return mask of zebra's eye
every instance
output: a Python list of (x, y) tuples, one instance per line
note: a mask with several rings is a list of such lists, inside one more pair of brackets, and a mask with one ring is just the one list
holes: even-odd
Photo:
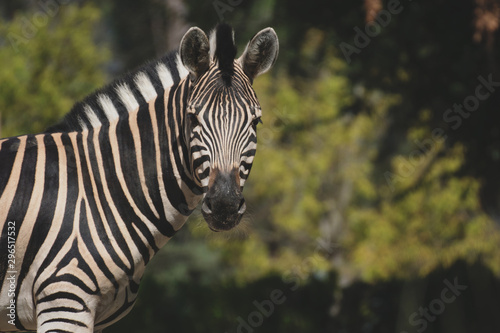
[(188, 113), (187, 116), (188, 120), (190, 123), (191, 127), (196, 127), (200, 124), (199, 123), (198, 119), (196, 115), (192, 113)]
[(252, 122), (252, 125), (254, 129), (256, 128), (259, 123), (261, 124), (263, 123), (261, 119), (261, 117), (259, 117), (255, 118)]

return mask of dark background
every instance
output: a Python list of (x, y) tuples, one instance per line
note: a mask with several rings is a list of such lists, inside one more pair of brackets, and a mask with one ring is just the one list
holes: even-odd
[(455, 332), (500, 332), (500, 53), (500, 0), (305, 1), (291, 0), (228, 0), (204, 1), (184, 0), (58, 1), (1, 0), (0, 132), (2, 137), (40, 131), (64, 115), (73, 104), (103, 84), (176, 47), (186, 30), (194, 24), (207, 31), (223, 20), (233, 25), (240, 53), (253, 34), (270, 25), (280, 36), (280, 58), (271, 72), (256, 80), (255, 87), (264, 111), (255, 166), (245, 191), (250, 212), (245, 228), (224, 236), (210, 234), (198, 212), (149, 265), (134, 311), (104, 332)]

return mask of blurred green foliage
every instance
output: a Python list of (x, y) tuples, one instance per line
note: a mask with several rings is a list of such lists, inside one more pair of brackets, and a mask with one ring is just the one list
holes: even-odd
[(365, 280), (399, 278), (409, 278), (415, 276), (425, 276), (439, 267), (448, 267), (461, 258), (471, 263), (481, 261), (494, 272), (500, 273), (500, 235), (497, 225), (481, 209), (478, 197), (479, 182), (471, 177), (454, 177), (464, 160), (463, 145), (457, 144), (446, 150), (439, 141), (427, 154), (421, 153), (415, 165), (411, 165), (406, 156), (396, 156), (393, 160), (394, 170), (405, 167), (404, 176), (397, 176), (393, 191), (387, 189), (380, 191), (379, 204), (369, 208), (351, 207), (348, 247), (354, 249), (351, 254), (351, 260), (358, 268)]
[(64, 114), (68, 112), (74, 103), (105, 83), (106, 74), (104, 70), (110, 54), (109, 49), (95, 45), (94, 27), (100, 20), (100, 11), (94, 6), (63, 5), (58, 8), (53, 18), (39, 10), (20, 13), (10, 21), (0, 21), (0, 36), (3, 36), (3, 45), (0, 49), (0, 62), (4, 64), (0, 69), (0, 115), (2, 122), (1, 137), (44, 131), (48, 124), (56, 123)]
[[(442, 112), (475, 91), (477, 76), (496, 72), (484, 47), (471, 41), (472, 2), (463, 0), (457, 6), (449, 1), (412, 3), (348, 65), (338, 46), (342, 41), (353, 42), (353, 27), (365, 25), (361, 3), (334, 2), (319, 9), (299, 1), (221, 2), (227, 6), (222, 18), (234, 22), (240, 46), (265, 24), (275, 26), (281, 41), (280, 57), (275, 69), (254, 81), (263, 110), (263, 124), (258, 127), (258, 149), (251, 176), (244, 191), (249, 212), (238, 229), (222, 234), (211, 233), (197, 212), (169, 244), (149, 264), (136, 307), (129, 316), (106, 331), (207, 331), (236, 332), (240, 317), (246, 320), (256, 309), (253, 301), (265, 301), (273, 290), (282, 290), (287, 300), (254, 331), (263, 332), (327, 332), (343, 330), (371, 332), (410, 331), (408, 316), (440, 295), (443, 279), (458, 278), (469, 287), (468, 295), (445, 309), (466, 322), (462, 331), (443, 313), (428, 332), (473, 332), (500, 329), (495, 313), (500, 303), (485, 290), (498, 290), (500, 270), (500, 235), (494, 203), (499, 191), (492, 190), (497, 175), (495, 112), (499, 93), (493, 94), (456, 132), (442, 122)], [(0, 108), (2, 137), (40, 131), (70, 110), (71, 105), (102, 84), (110, 72), (129, 69), (154, 56), (150, 38), (140, 38), (149, 23), (157, 28), (158, 3), (152, 0), (140, 5), (114, 1), (98, 4), (65, 5), (30, 37), (12, 44), (12, 33), (21, 36), (35, 10), (20, 12), (0, 24), (2, 40), (0, 78)], [(180, 1), (188, 10), (186, 17), (208, 30), (220, 19), (213, 2)], [(441, 15), (450, 5), (459, 8), (456, 16)], [(130, 12), (137, 12), (139, 24), (130, 19)], [(111, 51), (120, 62), (109, 62)], [(499, 50), (497, 37), (491, 49)], [(432, 23), (423, 24), (423, 15)], [(130, 39), (140, 44), (130, 46)], [(463, 304), (474, 304), (474, 310)]]

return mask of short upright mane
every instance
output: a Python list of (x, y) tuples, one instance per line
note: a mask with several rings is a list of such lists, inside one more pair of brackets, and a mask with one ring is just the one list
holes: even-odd
[(110, 122), (138, 108), (140, 104), (143, 104), (162, 94), (168, 88), (180, 82), (188, 73), (185, 67), (183, 66), (177, 51), (168, 54), (159, 60), (150, 62), (133, 72), (131, 72), (89, 95), (82, 101), (75, 104), (71, 110), (59, 123), (48, 128), (45, 132), (64, 132), (81, 131), (90, 128), (94, 128)]
[[(234, 73), (234, 61), (237, 51), (234, 41), (234, 33), (232, 27), (227, 24), (222, 23), (218, 25), (214, 33), (212, 33), (212, 38), (215, 38), (215, 49), (214, 60), (218, 62), (218, 66), (221, 71), (222, 78), (227, 86), (231, 85), (231, 78)], [(213, 42), (210, 44), (214, 44)]]

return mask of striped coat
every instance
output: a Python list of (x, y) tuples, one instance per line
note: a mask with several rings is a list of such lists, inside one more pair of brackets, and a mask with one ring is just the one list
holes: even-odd
[(200, 202), (203, 215), (212, 231), (229, 230), (238, 224), (246, 208), (242, 193), (256, 150), (256, 127), (261, 117), (261, 109), (251, 85), (255, 77), (269, 69), (276, 60), (278, 49), (277, 35), (271, 28), (264, 29), (251, 40), (242, 55), (236, 60), (232, 28), (221, 24), (209, 38), (199, 28), (191, 28), (182, 39), (179, 50), (151, 63), (91, 95), (81, 102), (58, 124), (39, 134), (0, 139), (0, 331), (33, 330), (40, 332), (89, 332), (100, 331), (125, 315), (133, 306), (146, 265), (152, 257), (181, 227)]

